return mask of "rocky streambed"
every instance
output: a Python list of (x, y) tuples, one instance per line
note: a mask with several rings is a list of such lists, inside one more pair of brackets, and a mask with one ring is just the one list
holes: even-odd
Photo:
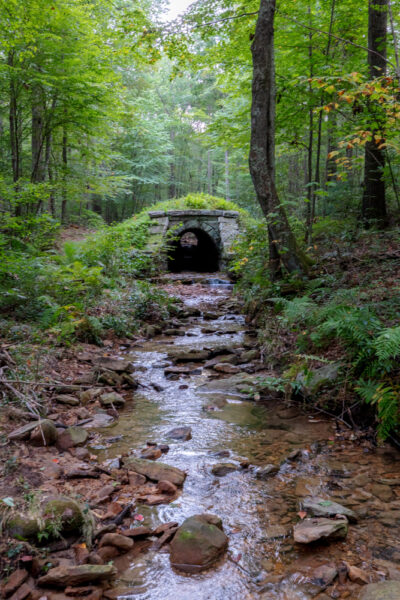
[[(4, 532), (26, 544), (25, 555), (3, 586), (3, 596), (15, 600), (47, 598), (54, 600), (77, 597), (117, 599), (211, 600), (343, 598), (371, 600), (400, 598), (400, 454), (388, 445), (377, 448), (362, 434), (340, 430), (334, 421), (307, 413), (279, 398), (253, 394), (257, 380), (272, 375), (259, 355), (255, 332), (248, 328), (226, 281), (186, 275), (159, 284), (182, 299), (182, 313), (163, 331), (151, 326), (147, 339), (116, 341), (101, 351), (89, 347), (78, 353), (79, 376), (54, 389), (51, 408), (44, 422), (31, 421), (9, 432), (10, 453), (20, 464), (19, 482), (6, 472), (1, 492), (9, 500), (3, 518)], [(29, 514), (18, 514), (18, 495), (24, 494), (24, 483), (31, 502)]]

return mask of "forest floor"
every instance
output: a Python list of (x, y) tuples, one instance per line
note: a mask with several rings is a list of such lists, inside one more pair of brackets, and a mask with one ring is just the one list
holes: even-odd
[[(245, 322), (240, 302), (231, 296), (230, 285), (211, 286), (190, 275), (168, 277), (157, 285), (182, 301), (180, 313), (160, 335), (131, 338), (109, 337), (102, 347), (82, 343), (35, 355), (30, 366), (37, 369), (37, 383), (26, 387), (34, 409), (39, 390), (44, 390), (46, 419), (39, 428), (32, 414), (11, 404), (2, 412), (2, 476), (0, 493), (3, 503), (2, 571), (5, 578), (16, 568), (2, 594), (15, 600), (47, 598), (53, 600), (85, 596), (91, 600), (134, 594), (136, 598), (167, 599), (297, 599), (358, 598), (365, 584), (386, 578), (400, 581), (400, 548), (396, 532), (400, 522), (400, 453), (388, 445), (376, 446), (367, 434), (352, 431), (316, 411), (306, 412), (277, 392), (257, 392), (261, 379), (278, 374), (261, 355), (254, 326)], [(212, 512), (220, 517), (229, 540), (228, 553), (206, 572), (189, 577), (169, 564), (169, 543), (187, 517)], [(376, 300), (388, 294), (384, 282), (394, 277), (392, 265), (399, 259), (397, 248), (386, 247), (380, 256), (369, 246), (356, 256), (340, 256), (343, 280), (351, 285), (376, 285)], [(13, 366), (13, 348), (4, 346), (0, 358), (3, 377)], [(360, 276), (359, 265), (373, 260), (374, 272)], [(332, 528), (327, 541), (318, 538), (317, 525)], [(305, 525), (307, 536), (317, 535), (313, 544), (299, 542)], [(49, 505), (54, 497), (63, 503)]]

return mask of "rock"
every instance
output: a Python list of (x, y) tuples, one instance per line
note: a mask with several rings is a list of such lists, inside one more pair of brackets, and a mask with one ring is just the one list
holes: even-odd
[(162, 480), (157, 483), (157, 488), (160, 492), (170, 494), (172, 495), (177, 493), (177, 488), (174, 484), (169, 481), (163, 480)]
[(13, 537), (19, 539), (29, 539), (36, 536), (40, 529), (40, 523), (38, 518), (33, 517), (29, 515), (19, 514), (14, 514), (8, 518), (5, 524), (5, 529), (10, 537)]
[(175, 328), (168, 328), (163, 331), (164, 335), (169, 336), (183, 336), (185, 335), (185, 331)]
[(48, 422), (53, 423), (48, 420), (41, 420), (39, 421), (35, 420), (23, 426), (18, 428), (13, 431), (8, 435), (8, 439), (12, 441), (15, 440), (25, 440), (29, 438), (32, 431), (36, 429), (39, 423)]
[(256, 473), (256, 478), (261, 480), (265, 480), (275, 475), (279, 472), (279, 466), (273, 464), (269, 464), (260, 468)]
[(394, 581), (384, 581), (378, 583), (368, 584), (363, 590), (360, 596), (360, 600), (399, 600), (400, 596), (400, 582)]
[(350, 565), (346, 563), (347, 568), (348, 572), (348, 576), (351, 581), (360, 585), (362, 585), (369, 584), (371, 580), (370, 576), (363, 570), (357, 567)]
[(393, 492), (391, 487), (387, 485), (385, 485), (374, 483), (371, 487), (371, 491), (373, 495), (374, 495), (384, 502), (388, 502), (392, 499), (393, 495)]
[(105, 413), (97, 413), (93, 415), (92, 420), (88, 423), (87, 423), (82, 426), (86, 429), (107, 427), (114, 423), (114, 418), (111, 416)]
[(153, 532), (147, 527), (143, 526), (139, 526), (125, 531), (123, 531), (123, 535), (134, 539), (137, 538), (150, 536)]
[(70, 406), (77, 406), (80, 404), (80, 400), (77, 398), (73, 396), (65, 394), (66, 395), (59, 395), (54, 398), (54, 401), (58, 403), (64, 404)]
[(32, 445), (39, 446), (49, 446), (54, 444), (57, 440), (58, 436), (58, 432), (54, 424), (51, 420), (44, 420), (39, 422), (38, 422), (37, 426), (32, 431), (30, 435), (30, 441)]
[(213, 515), (204, 514), (190, 517), (179, 527), (170, 545), (171, 552), (170, 559), (172, 566), (184, 572), (195, 573), (208, 568), (225, 552), (228, 546), (228, 538), (222, 530), (222, 526), (220, 520)]
[(120, 555), (120, 551), (114, 546), (102, 546), (104, 547), (98, 549), (97, 553), (103, 563), (107, 563), (111, 560), (115, 558)]
[(161, 457), (162, 453), (160, 449), (156, 447), (150, 447), (152, 448), (147, 448), (141, 451), (141, 457), (145, 459), (154, 460), (156, 460)]
[(160, 525), (155, 529), (153, 530), (152, 535), (156, 535), (157, 536), (162, 535), (166, 532), (172, 529), (176, 530), (179, 526), (178, 522), (168, 522)]
[(173, 359), (176, 362), (201, 362), (207, 360), (210, 356), (210, 350), (201, 350), (191, 349), (185, 350), (181, 348), (177, 348), (169, 352), (169, 357)]
[(129, 537), (116, 533), (106, 533), (101, 539), (99, 547), (100, 548), (104, 546), (113, 546), (122, 551), (127, 552), (133, 548), (134, 544), (133, 540)]
[(149, 460), (132, 457), (124, 458), (124, 464), (140, 474), (145, 476), (149, 479), (156, 481), (166, 480), (178, 486), (183, 485), (186, 477), (186, 473), (177, 468), (161, 462), (154, 462)]
[(230, 463), (217, 463), (217, 464), (213, 466), (211, 470), (212, 474), (219, 477), (223, 477), (229, 473), (239, 470), (239, 468), (236, 464)]
[(80, 427), (72, 426), (63, 431), (58, 437), (57, 442), (57, 447), (62, 450), (66, 450), (73, 447), (77, 446), (81, 446), (87, 441), (88, 437), (88, 432), (84, 429)]
[(245, 363), (247, 363), (257, 359), (259, 356), (259, 351), (255, 349), (253, 349), (245, 352), (240, 355), (240, 362)]
[(312, 497), (310, 496), (303, 499), (300, 503), (300, 510), (303, 510), (313, 517), (334, 517), (337, 515), (345, 515), (349, 521), (354, 523), (357, 522), (357, 516), (355, 512), (350, 509), (330, 500), (325, 499), (318, 497)]
[(329, 364), (317, 369), (310, 374), (299, 373), (296, 378), (296, 382), (300, 383), (304, 396), (310, 396), (314, 395), (324, 386), (333, 384), (336, 380), (338, 376), (341, 365), (340, 363), (335, 363), (333, 364)]
[(241, 369), (238, 366), (227, 363), (218, 363), (213, 367), (215, 371), (228, 374), (235, 374), (239, 373)]
[(321, 487), (321, 479), (316, 477), (300, 477), (296, 480), (295, 495), (303, 497), (314, 493), (318, 490), (319, 491)]
[(11, 595), (25, 582), (28, 577), (28, 572), (24, 569), (18, 569), (12, 573), (7, 582), (1, 587), (2, 597), (7, 598)]
[(100, 401), (103, 406), (108, 408), (109, 407), (123, 407), (125, 404), (125, 399), (119, 394), (115, 392), (110, 392), (112, 393), (106, 393), (101, 395), (100, 397)]
[(135, 369), (131, 361), (122, 359), (116, 359), (108, 357), (97, 357), (93, 362), (94, 365), (105, 369), (110, 371), (114, 371), (118, 373), (122, 373), (124, 372), (129, 373), (133, 373)]
[[(41, 507), (41, 511), (44, 519), (45, 519), (45, 527), (55, 520), (60, 520), (61, 522), (63, 532), (72, 532), (81, 530), (85, 520), (83, 512), (78, 502), (70, 498), (62, 496), (56, 496), (44, 501)], [(85, 517), (90, 519), (90, 515)]]
[(60, 566), (49, 570), (47, 574), (39, 578), (38, 582), (40, 586), (44, 587), (48, 586), (61, 587), (79, 585), (88, 583), (91, 584), (113, 578), (117, 573), (115, 567), (108, 565), (80, 565), (78, 566)]
[(191, 439), (192, 437), (192, 432), (191, 427), (183, 426), (179, 427), (177, 427), (171, 430), (166, 434), (168, 438), (170, 438), (182, 441), (187, 441)]
[(308, 593), (312, 597), (317, 595), (324, 590), (334, 581), (338, 574), (336, 567), (331, 565), (322, 565), (316, 568), (312, 573), (309, 582), (306, 583), (304, 587), (304, 591)]
[(120, 458), (116, 457), (117, 458), (113, 458), (105, 460), (102, 464), (106, 469), (113, 470), (117, 469), (116, 470), (120, 469), (121, 463)]
[(135, 472), (132, 471), (128, 473), (129, 481), (129, 485), (133, 487), (138, 487), (144, 485), (146, 482), (146, 477)]
[(80, 393), (80, 399), (83, 404), (85, 404), (89, 403), (93, 401), (99, 396), (103, 393), (103, 389), (99, 387), (95, 388), (91, 388), (84, 391)]
[(164, 369), (164, 373), (166, 376), (171, 375), (171, 376), (176, 375), (181, 375), (200, 374), (202, 371), (202, 369), (198, 367), (194, 366), (171, 366), (173, 367), (168, 367)]
[(30, 595), (32, 591), (32, 586), (27, 583), (25, 583), (17, 589), (10, 598), (10, 600), (23, 600), (29, 596), (31, 596)]
[(347, 536), (348, 528), (348, 523), (347, 519), (341, 519), (333, 520), (325, 518), (309, 518), (302, 521), (294, 526), (294, 531), (293, 529), (295, 543), (307, 544), (324, 539), (329, 540), (342, 539)]

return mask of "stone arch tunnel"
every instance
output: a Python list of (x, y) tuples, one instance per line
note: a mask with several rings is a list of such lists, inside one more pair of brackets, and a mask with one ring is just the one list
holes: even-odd
[(151, 219), (150, 236), (150, 248), (156, 246), (162, 238), (170, 238), (168, 256), (165, 266), (169, 271), (176, 272), (188, 271), (205, 272), (213, 272), (224, 269), (228, 260), (232, 257), (231, 246), (239, 233), (238, 212), (234, 211), (204, 210), (188, 210), (184, 211), (173, 210), (169, 211), (156, 211), (148, 213)]

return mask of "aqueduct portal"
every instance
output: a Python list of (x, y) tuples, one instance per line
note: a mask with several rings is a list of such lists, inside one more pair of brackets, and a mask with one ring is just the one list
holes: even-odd
[(234, 211), (212, 210), (171, 210), (169, 211), (155, 211), (148, 213), (151, 219), (150, 234), (150, 245), (154, 245), (166, 236), (170, 235), (171, 239), (166, 267), (173, 272), (189, 271), (208, 272), (213, 272), (223, 269), (232, 254), (231, 247), (239, 232), (238, 212)]

